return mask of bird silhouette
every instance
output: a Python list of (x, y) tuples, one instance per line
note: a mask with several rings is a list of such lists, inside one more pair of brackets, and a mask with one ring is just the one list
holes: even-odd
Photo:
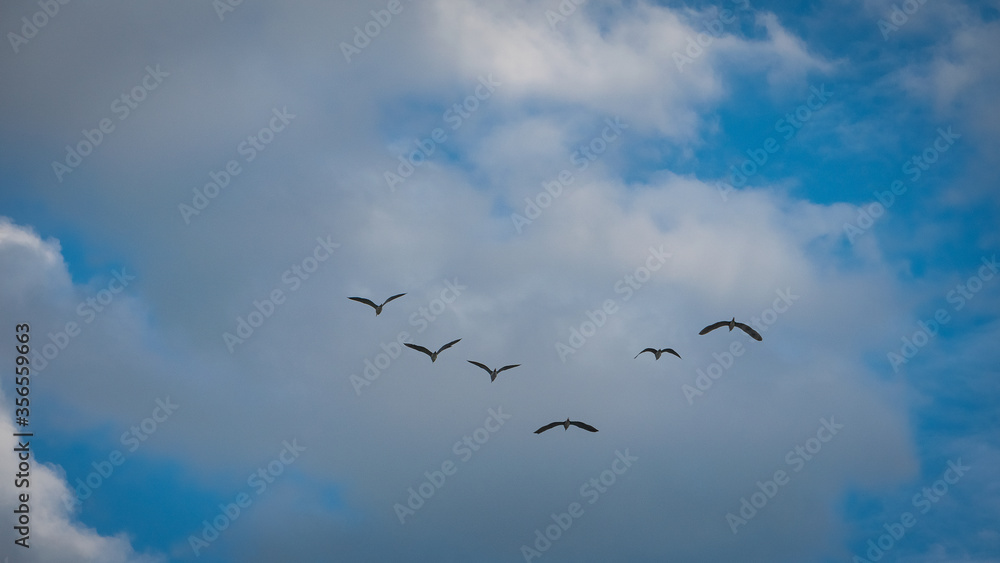
[(588, 431), (591, 432), (598, 432), (597, 429), (585, 423), (577, 421), (572, 421), (568, 418), (563, 422), (553, 422), (538, 429), (534, 433), (538, 434), (558, 426), (563, 426), (564, 430), (568, 430), (569, 426), (573, 425)]
[(681, 356), (674, 350), (670, 348), (659, 349), (651, 348), (646, 348), (636, 355), (634, 359), (643, 353), (647, 352), (651, 352), (654, 356), (655, 360), (659, 360), (663, 353), (669, 353), (681, 358)]
[(392, 296), (387, 299), (381, 304), (377, 304), (370, 300), (366, 298), (358, 297), (349, 297), (348, 299), (362, 303), (366, 304), (374, 308), (376, 316), (380, 315), (384, 306), (389, 302), (403, 296), (407, 293), (403, 293)]
[(498, 369), (491, 369), (487, 366), (481, 363), (472, 360), (468, 360), (468, 362), (481, 368), (489, 373), (491, 378), (491, 382), (494, 381), (499, 373), (505, 370), (511, 369), (519, 366), (521, 364), (508, 365)]
[(422, 352), (430, 357), (432, 362), (436, 361), (437, 357), (441, 352), (459, 342), (462, 339), (457, 339), (444, 345), (439, 349), (435, 353), (422, 346), (408, 343), (404, 343), (404, 345), (414, 350)]
[(708, 326), (701, 330), (699, 334), (702, 335), (706, 334), (718, 328), (724, 327), (728, 327), (731, 332), (734, 327), (738, 327), (757, 341), (762, 341), (761, 335), (751, 327), (743, 323), (736, 322), (734, 317), (731, 321), (721, 321)]

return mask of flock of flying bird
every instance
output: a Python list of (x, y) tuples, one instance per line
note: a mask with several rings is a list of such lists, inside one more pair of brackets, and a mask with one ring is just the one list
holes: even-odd
[[(758, 332), (748, 325), (737, 321), (733, 318), (729, 321), (720, 321), (707, 326), (698, 333), (703, 335), (719, 328), (726, 327), (731, 331), (735, 328), (741, 329), (754, 339), (762, 342), (762, 337)], [(533, 433), (539, 434), (550, 429), (561, 426), (566, 430), (572, 425), (591, 432), (599, 432), (596, 428), (583, 422), (570, 420), (568, 417), (565, 421), (551, 423), (543, 426)], [(457, 339), (443, 345), (436, 351), (432, 351), (425, 347), (410, 343), (403, 343), (407, 347), (430, 356), (431, 362), (435, 362), (440, 353), (457, 343), (462, 339)], [(377, 304), (367, 298), (357, 297), (349, 297), (348, 299), (369, 305), (374, 308), (376, 316), (380, 315), (384, 306), (388, 303), (407, 294), (401, 293), (390, 297), (381, 304)], [(495, 380), (500, 372), (521, 366), (519, 364), (507, 365), (497, 369), (492, 369), (480, 362), (468, 360), (469, 363), (479, 367), (490, 374), (491, 382)], [(662, 354), (669, 353), (680, 359), (681, 355), (671, 348), (658, 349), (654, 348), (645, 348), (636, 355), (634, 359), (643, 353), (648, 352), (654, 354), (654, 360), (659, 360)]]

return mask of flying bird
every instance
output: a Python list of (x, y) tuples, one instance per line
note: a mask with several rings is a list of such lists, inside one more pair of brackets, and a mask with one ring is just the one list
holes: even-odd
[(674, 350), (670, 348), (659, 349), (651, 348), (646, 348), (636, 355), (634, 359), (643, 353), (647, 352), (651, 352), (654, 356), (655, 360), (659, 360), (663, 353), (669, 353), (681, 358), (681, 356)]
[(435, 352), (432, 352), (426, 348), (422, 346), (417, 345), (408, 343), (404, 343), (404, 345), (410, 348), (421, 352), (428, 355), (431, 359), (432, 362), (435, 362), (437, 357), (441, 352), (459, 342), (462, 339), (458, 339), (444, 345), (439, 349)]
[(468, 362), (481, 368), (489, 373), (491, 377), (491, 382), (494, 381), (499, 373), (505, 370), (511, 369), (519, 366), (521, 364), (508, 365), (498, 369), (491, 369), (485, 365), (476, 361), (468, 360)]
[(366, 304), (374, 308), (376, 316), (377, 316), (382, 312), (382, 308), (389, 302), (402, 296), (407, 295), (404, 293), (392, 296), (387, 299), (380, 305), (376, 304), (372, 301), (366, 298), (358, 297), (349, 297), (348, 299), (362, 303)]
[(598, 432), (597, 429), (585, 423), (577, 421), (571, 421), (568, 417), (567, 420), (563, 422), (553, 422), (538, 429), (534, 433), (538, 434), (558, 426), (563, 426), (564, 430), (568, 430), (569, 426), (573, 425), (588, 431), (591, 432)]
[(706, 334), (718, 328), (724, 327), (728, 327), (731, 332), (734, 327), (738, 327), (749, 335), (754, 339), (758, 341), (762, 341), (761, 335), (751, 327), (743, 323), (736, 322), (734, 317), (731, 321), (721, 321), (708, 326), (701, 330), (699, 334), (702, 335)]

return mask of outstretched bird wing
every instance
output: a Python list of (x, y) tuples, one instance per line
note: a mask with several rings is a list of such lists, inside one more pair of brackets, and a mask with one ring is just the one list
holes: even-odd
[(516, 364), (514, 365), (508, 365), (501, 368), (497, 370), (497, 373), (510, 369), (515, 368), (520, 366), (520, 364)]
[(662, 352), (669, 353), (674, 355), (680, 359), (682, 357), (676, 351), (670, 348), (666, 348), (661, 351)]
[(455, 344), (461, 340), (462, 339), (457, 339), (444, 345), (438, 350), (438, 354), (440, 354), (443, 350), (447, 349)]
[(710, 325), (706, 327), (699, 332), (700, 335), (703, 335), (716, 329), (724, 326), (728, 326), (730, 321), (721, 321)]
[(375, 303), (368, 299), (360, 297), (349, 297), (348, 299), (352, 300), (369, 305), (373, 308), (377, 309), (379, 307)]
[(485, 365), (481, 363), (475, 361), (469, 360), (467, 360), (468, 362), (481, 368), (486, 371), (492, 375), (493, 373), (491, 369)]
[(585, 423), (577, 421), (570, 421), (570, 424), (591, 432), (598, 432), (597, 429)]
[(761, 335), (751, 327), (743, 323), (737, 322), (734, 324), (741, 329), (753, 338), (758, 341), (762, 341)]
[(643, 349), (640, 353), (636, 355), (634, 359), (636, 359), (641, 353), (650, 352), (654, 354), (655, 355), (657, 354), (657, 350), (653, 348), (645, 348), (647, 349)]
[(383, 306), (389, 302), (393, 300), (403, 296), (407, 294), (405, 293), (400, 293), (402, 294), (395, 295), (390, 297), (383, 302)]
[(565, 423), (561, 422), (553, 422), (540, 428), (533, 433), (539, 434), (547, 430), (554, 428), (558, 426), (561, 426)]
[(404, 343), (404, 346), (406, 346), (417, 351), (424, 353), (432, 358), (432, 352), (426, 348), (422, 346), (408, 343)]

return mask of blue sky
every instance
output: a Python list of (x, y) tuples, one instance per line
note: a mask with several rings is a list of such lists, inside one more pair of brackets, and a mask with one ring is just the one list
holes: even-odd
[[(126, 3), (3, 6), (0, 177), (0, 317), (11, 341), (16, 323), (31, 326), (31, 550), (16, 546), (13, 525), (0, 526), (1, 554), (13, 561), (708, 561), (978, 563), (999, 561), (998, 420), (998, 187), (992, 159), (1000, 148), (998, 2), (618, 2), (401, 2), (138, 6)], [(1, 471), (15, 472), (15, 380), (10, 369), (0, 381)], [(757, 327), (763, 341), (723, 329), (699, 336), (703, 326), (732, 317)], [(599, 433), (534, 429), (567, 417), (594, 425)], [(437, 347), (461, 337), (433, 363), (401, 342)], [(377, 315), (348, 296), (382, 299), (406, 292)], [(10, 517), (19, 489), (2, 479), (0, 505)], [(520, 367), (490, 378), (465, 360)], [(634, 355), (649, 346), (675, 348), (683, 357)], [(16, 354), (3, 347), (0, 364), (14, 367)]]

